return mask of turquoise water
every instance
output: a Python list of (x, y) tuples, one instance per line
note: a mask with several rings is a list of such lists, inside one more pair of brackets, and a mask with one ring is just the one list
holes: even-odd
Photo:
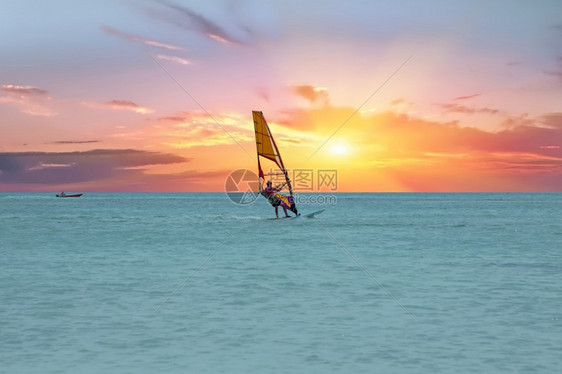
[[(337, 194), (325, 212), (313, 219), (269, 220), (275, 214), (263, 199), (246, 206), (233, 205), (224, 194), (118, 194), (88, 193), (77, 199), (56, 199), (53, 194), (23, 193), (0, 193), (0, 373), (222, 373), (473, 373), (557, 372), (562, 363), (562, 194)], [(317, 210), (318, 206), (300, 205), (301, 212)]]

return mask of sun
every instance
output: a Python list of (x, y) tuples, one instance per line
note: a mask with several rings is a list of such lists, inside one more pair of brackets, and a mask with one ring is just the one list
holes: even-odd
[(350, 153), (350, 149), (348, 145), (340, 142), (335, 144), (330, 147), (330, 152), (332, 155), (339, 156), (344, 156)]

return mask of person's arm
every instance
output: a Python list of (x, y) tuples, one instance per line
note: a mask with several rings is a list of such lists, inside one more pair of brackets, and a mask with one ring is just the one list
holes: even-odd
[(285, 183), (279, 184), (280, 185), (276, 186), (276, 190), (279, 191), (281, 191), (286, 184), (287, 184), (287, 182), (283, 182)]

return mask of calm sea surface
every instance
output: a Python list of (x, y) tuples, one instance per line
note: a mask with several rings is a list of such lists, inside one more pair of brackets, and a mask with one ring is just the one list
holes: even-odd
[[(562, 366), (562, 194), (336, 194), (325, 212), (313, 219), (273, 220), (274, 211), (263, 198), (247, 206), (234, 205), (224, 194), (127, 194), (87, 193), (81, 198), (59, 199), (48, 193), (0, 193), (0, 373), (475, 373), (554, 373)], [(302, 213), (317, 210), (318, 206), (301, 204)]]

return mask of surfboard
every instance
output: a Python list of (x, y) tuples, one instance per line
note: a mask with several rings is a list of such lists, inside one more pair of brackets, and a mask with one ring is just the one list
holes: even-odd
[(302, 214), (298, 216), (284, 217), (277, 217), (267, 218), (267, 220), (289, 220), (301, 218), (313, 218), (317, 215), (325, 211), (326, 210), (325, 208), (320, 210), (312, 212), (313, 213)]
[(311, 213), (304, 214), (298, 215), (300, 216), (291, 217), (292, 219), (301, 218), (313, 218), (317, 215), (325, 211), (326, 210), (325, 208), (317, 211), (315, 211)]

